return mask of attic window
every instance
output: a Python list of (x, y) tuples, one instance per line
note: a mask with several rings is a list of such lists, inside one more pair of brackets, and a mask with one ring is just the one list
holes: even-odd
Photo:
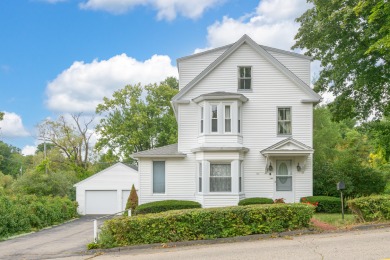
[(238, 67), (239, 72), (238, 79), (238, 89), (243, 90), (247, 90), (251, 89), (251, 67)]

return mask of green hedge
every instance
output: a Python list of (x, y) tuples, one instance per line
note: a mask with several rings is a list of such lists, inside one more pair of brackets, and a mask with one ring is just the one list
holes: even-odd
[(356, 214), (361, 221), (373, 221), (390, 220), (390, 195), (372, 195), (374, 196), (362, 197), (350, 200), (347, 202), (348, 206), (353, 213)]
[(262, 198), (256, 197), (254, 198), (250, 198), (244, 199), (240, 201), (239, 201), (238, 205), (243, 206), (257, 204), (273, 204), (274, 202), (272, 199), (268, 198)]
[(306, 203), (308, 202), (312, 204), (317, 203), (316, 212), (325, 213), (340, 213), (341, 211), (341, 202), (340, 198), (327, 196), (311, 196), (309, 197), (305, 197), (300, 200), (301, 202)]
[(14, 235), (19, 233), (28, 232), (35, 230), (71, 219), (77, 216), (77, 203), (72, 201), (65, 197), (55, 197), (47, 196), (39, 197), (34, 195), (12, 196), (0, 195), (0, 238), (3, 238)]
[(314, 212), (314, 207), (309, 205), (301, 204), (275, 204), (271, 205), (256, 205), (228, 207), (222, 208), (192, 209), (171, 211), (155, 214), (151, 214), (132, 217), (122, 217), (106, 221), (103, 225), (98, 244), (90, 244), (90, 248), (95, 247), (100, 247), (105, 248), (130, 245), (174, 242), (181, 241), (210, 239), (268, 233), (297, 229), (308, 226), (310, 220)]
[(162, 201), (159, 201), (147, 203), (140, 205), (135, 209), (135, 213), (136, 215), (141, 214), (156, 213), (163, 212), (171, 210), (190, 209), (195, 208), (201, 208), (201, 204), (197, 202), (192, 201), (176, 200), (166, 200)]

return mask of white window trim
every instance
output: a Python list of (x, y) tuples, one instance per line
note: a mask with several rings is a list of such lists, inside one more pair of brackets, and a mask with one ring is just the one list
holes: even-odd
[[(227, 134), (229, 134), (233, 133), (232, 120), (233, 116), (232, 118), (232, 106), (233, 108), (232, 104), (228, 103), (223, 103), (223, 132)], [(230, 130), (228, 133), (226, 130), (226, 120), (229, 119), (230, 119)], [(226, 107), (229, 106), (230, 108), (230, 113), (229, 118), (226, 118)]]
[[(246, 66), (244, 65), (240, 65), (242, 66), (237, 66), (237, 87), (238, 91), (249, 92), (251, 92), (253, 88), (252, 89), (253, 83), (253, 70), (251, 65)], [(240, 75), (240, 68), (250, 68), (251, 72), (251, 76), (250, 78), (248, 77), (241, 78)], [(250, 89), (246, 89), (240, 88), (240, 80), (242, 79), (251, 79)]]
[[(209, 161), (209, 194), (232, 194), (233, 192), (233, 188), (234, 182), (233, 184), (232, 167), (232, 162), (230, 161)], [(231, 184), (230, 191), (211, 191), (211, 177), (212, 179), (211, 172), (211, 165), (215, 165), (213, 164), (219, 164), (230, 165), (230, 174)]]
[[(166, 160), (161, 160), (155, 159), (157, 160), (152, 160), (151, 167), (151, 186), (150, 184), (151, 190), (151, 194), (154, 196), (162, 196), (167, 195), (167, 173), (166, 168), (167, 170), (166, 164)], [(165, 172), (165, 179), (164, 188), (165, 192), (163, 193), (154, 193), (154, 184), (153, 180), (154, 174), (154, 162), (160, 162), (162, 161), (164, 162)]]
[[(292, 107), (290, 106), (278, 106), (276, 112), (276, 128), (277, 136), (292, 136), (293, 130), (293, 114)], [(284, 108), (289, 108), (290, 110), (290, 114), (291, 120), (290, 118), (291, 128), (291, 133), (287, 134), (283, 134), (279, 133), (279, 109), (286, 109)]]

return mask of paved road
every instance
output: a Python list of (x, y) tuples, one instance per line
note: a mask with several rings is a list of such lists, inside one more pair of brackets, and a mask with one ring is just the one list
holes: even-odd
[(85, 216), (81, 218), (56, 227), (44, 230), (10, 240), (0, 242), (0, 259), (2, 260), (13, 259), (46, 259), (71, 256), (80, 256), (86, 249), (86, 245), (93, 240), (93, 219), (97, 216)]
[[(253, 241), (231, 243), (162, 249), (154, 249), (127, 251), (123, 251), (119, 253), (107, 253), (93, 258), (93, 260), (104, 260), (113, 259), (118, 260), (127, 259), (168, 260), (183, 259), (187, 260), (196, 259), (208, 260), (221, 259), (227, 260), (236, 259), (244, 260), (249, 259), (289, 259), (334, 259), (374, 259), (376, 260), (390, 258), (390, 228), (384, 228), (361, 231), (357, 231), (310, 235)], [(81, 258), (72, 258), (75, 259), (83, 259)]]

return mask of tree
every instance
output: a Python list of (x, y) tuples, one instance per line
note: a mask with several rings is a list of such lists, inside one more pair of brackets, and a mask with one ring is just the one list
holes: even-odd
[(107, 148), (118, 153), (123, 160), (131, 160), (130, 156), (132, 153), (149, 149), (177, 142), (177, 125), (173, 110), (171, 106), (170, 101), (178, 92), (176, 79), (169, 78), (159, 84), (152, 84), (148, 85), (143, 88), (140, 84), (132, 85), (128, 85), (124, 88), (115, 92), (111, 99), (105, 97), (103, 103), (98, 105), (96, 112), (104, 117), (100, 122), (96, 128), (97, 132), (100, 136), (99, 140), (95, 148), (99, 151)]
[(373, 148), (366, 135), (358, 132), (351, 121), (333, 122), (331, 119), (331, 113), (327, 107), (320, 107), (314, 110), (314, 126), (313, 141), (315, 149), (313, 167), (313, 187), (314, 195), (319, 195), (338, 196), (339, 194), (336, 188), (336, 183), (340, 181), (344, 181), (346, 185), (345, 195), (353, 197), (367, 195), (383, 192), (385, 187), (384, 174), (376, 169), (372, 168), (369, 162), (370, 158), (370, 154)]
[(323, 68), (315, 85), (315, 90), (319, 92), (331, 92), (337, 97), (330, 107), (335, 119), (339, 121), (345, 118), (367, 119), (370, 115), (375, 114), (377, 118), (390, 113), (390, 6), (386, 0), (351, 0), (331, 1), (307, 0), (314, 5), (295, 21), (302, 23), (295, 37), (296, 43), (292, 48), (307, 49), (306, 54), (311, 56), (320, 61)]
[(89, 128), (94, 119), (93, 117), (85, 120), (81, 117), (81, 113), (75, 115), (71, 115), (71, 122), (67, 121), (64, 116), (61, 116), (55, 121), (47, 119), (38, 125), (39, 135), (40, 139), (50, 142), (51, 144), (60, 149), (71, 162), (76, 166), (86, 170), (88, 166), (88, 161), (90, 150), (90, 139), (94, 133)]
[(16, 176), (20, 174), (20, 170), (23, 165), (24, 167), (24, 158), (22, 154), (21, 156), (21, 150), (18, 148), (0, 141), (0, 170), (3, 174), (8, 175)]
[(126, 206), (126, 210), (131, 209), (131, 211), (133, 214), (135, 209), (138, 205), (138, 197), (134, 184), (133, 184), (131, 189), (130, 194), (128, 198)]
[(4, 116), (4, 112), (1, 112), (0, 110), (0, 121), (3, 120)]
[(42, 143), (38, 144), (38, 145), (36, 149), (35, 154), (38, 154), (40, 152), (44, 153), (45, 151), (45, 145), (46, 147), (46, 152), (47, 152), (57, 146), (53, 145), (55, 144), (49, 143)]

